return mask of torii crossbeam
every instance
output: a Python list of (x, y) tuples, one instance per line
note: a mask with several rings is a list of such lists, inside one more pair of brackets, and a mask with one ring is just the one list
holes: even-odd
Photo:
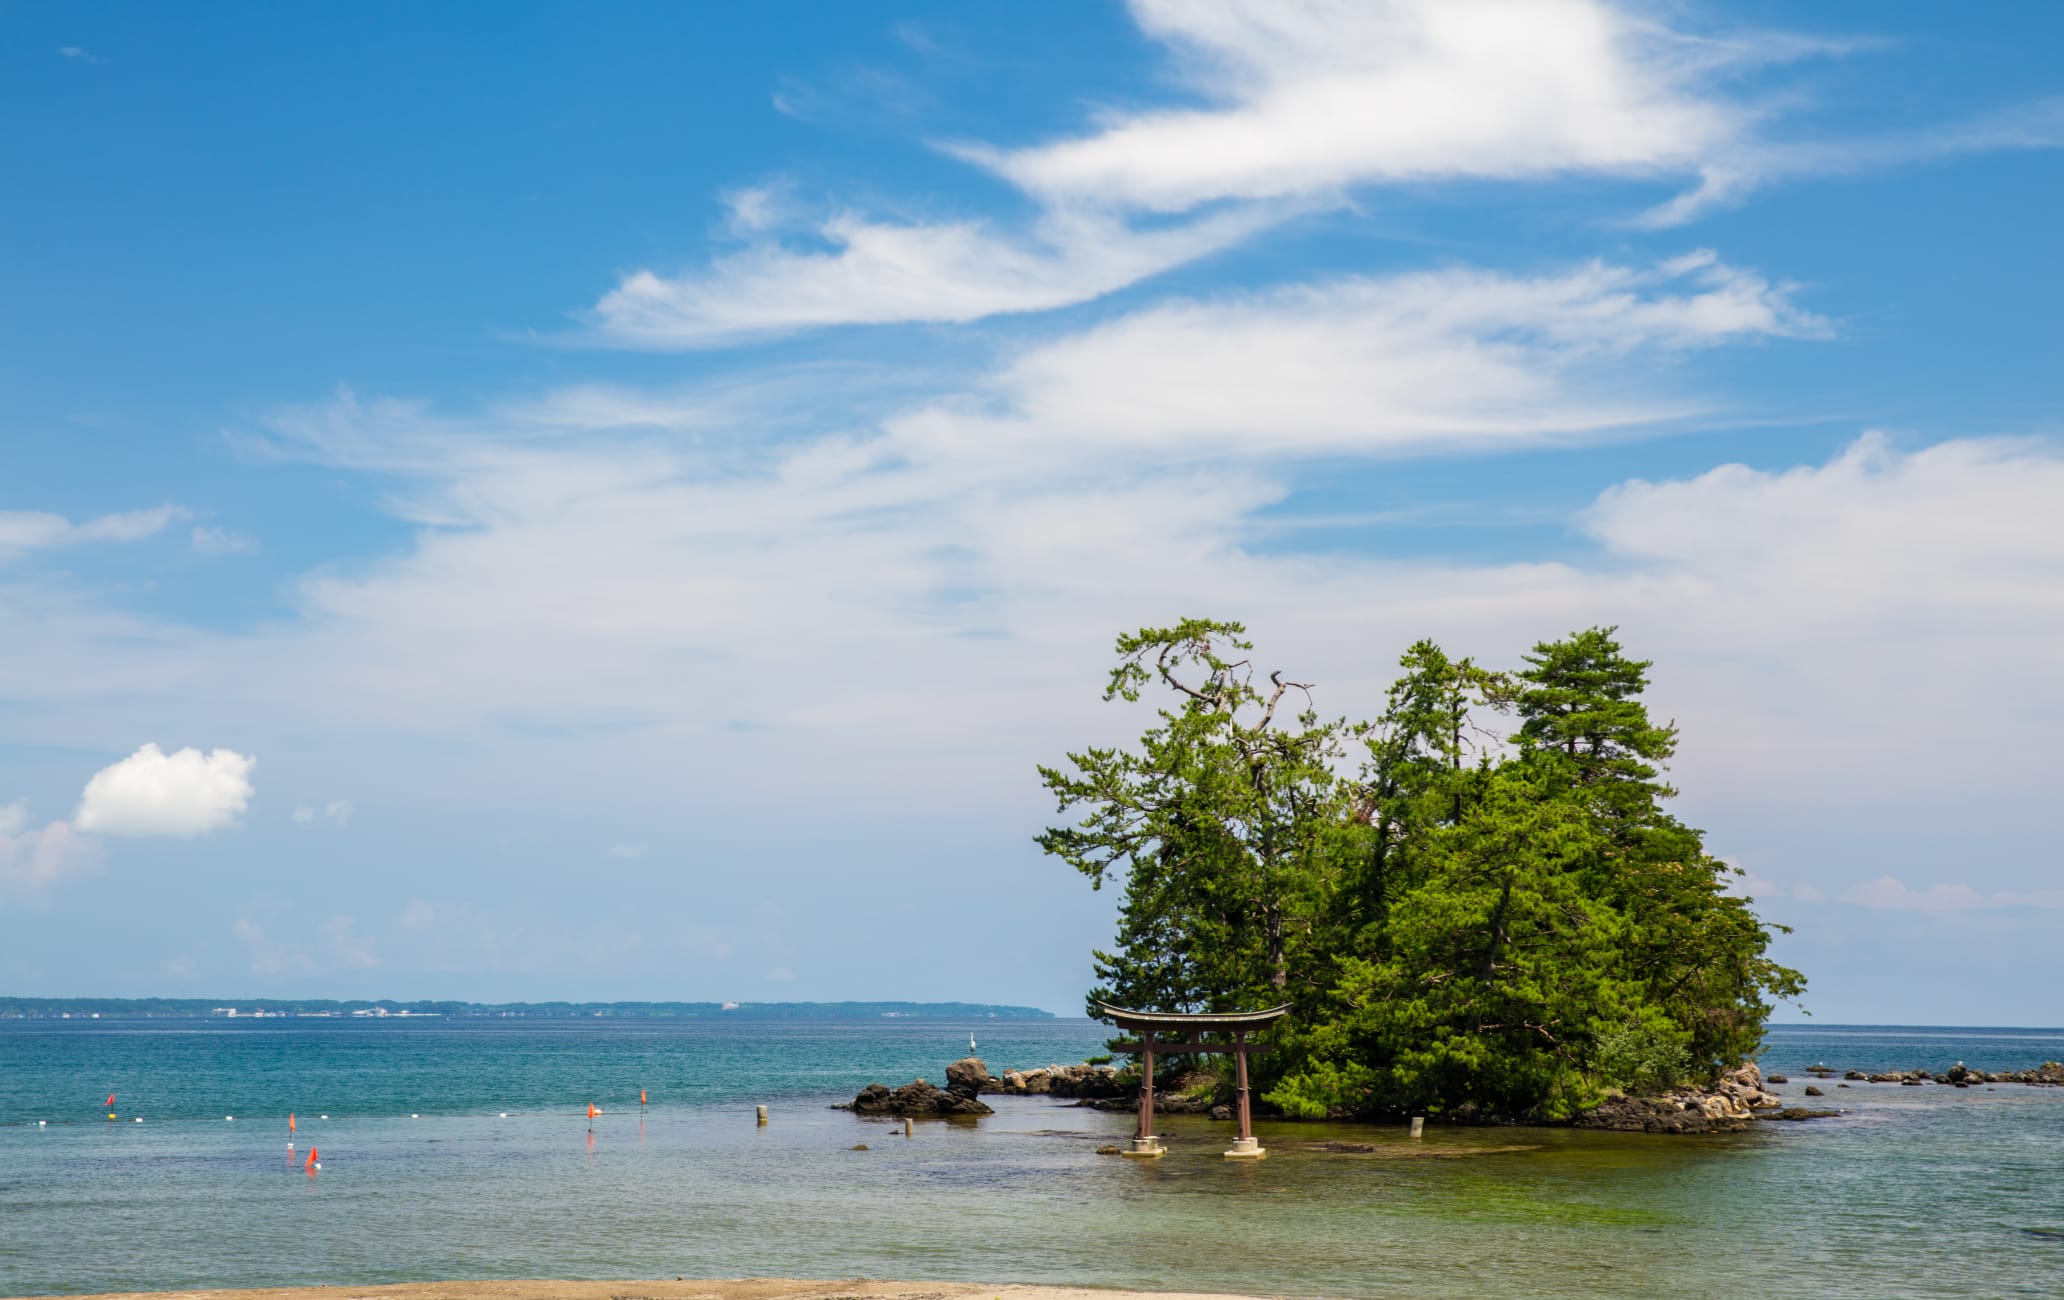
[[(1142, 1077), (1138, 1131), (1127, 1156), (1149, 1159), (1165, 1155), (1165, 1148), (1153, 1131), (1154, 1061), (1156, 1052), (1180, 1054), (1212, 1053), (1233, 1055), (1236, 1059), (1239, 1133), (1233, 1148), (1224, 1153), (1228, 1159), (1258, 1159), (1266, 1154), (1252, 1135), (1247, 1056), (1268, 1049), (1267, 1045), (1250, 1041), (1248, 1036), (1265, 1029), (1287, 1013), (1289, 1005), (1262, 1011), (1238, 1013), (1166, 1013), (1131, 1010), (1097, 1002), (1098, 1009), (1121, 1028), (1138, 1033), (1138, 1040), (1113, 1043), (1114, 1050), (1142, 1057)], [(1205, 1039), (1207, 1033), (1225, 1036), (1216, 1042)]]

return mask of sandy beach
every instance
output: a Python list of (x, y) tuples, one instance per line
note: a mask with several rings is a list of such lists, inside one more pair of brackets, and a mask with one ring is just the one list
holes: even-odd
[(1047, 1286), (987, 1286), (957, 1283), (759, 1278), (732, 1280), (640, 1280), (584, 1281), (540, 1280), (428, 1282), (365, 1287), (330, 1285), (309, 1287), (108, 1293), (74, 1300), (202, 1300), (215, 1296), (240, 1300), (1257, 1300), (1252, 1297), (1180, 1292), (1150, 1292)]

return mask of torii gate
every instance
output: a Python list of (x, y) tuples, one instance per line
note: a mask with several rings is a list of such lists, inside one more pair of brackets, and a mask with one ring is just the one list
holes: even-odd
[[(1263, 1030), (1287, 1013), (1288, 1004), (1268, 1010), (1242, 1013), (1166, 1013), (1131, 1010), (1097, 1002), (1098, 1009), (1121, 1028), (1139, 1033), (1139, 1040), (1113, 1043), (1113, 1050), (1142, 1056), (1142, 1075), (1138, 1132), (1125, 1156), (1151, 1159), (1167, 1153), (1153, 1130), (1154, 1070), (1155, 1051), (1178, 1054), (1219, 1053), (1236, 1056), (1239, 1135), (1233, 1147), (1223, 1154), (1230, 1159), (1254, 1159), (1266, 1155), (1252, 1134), (1247, 1058), (1252, 1053), (1269, 1050), (1267, 1045), (1251, 1042), (1247, 1035)], [(1200, 1035), (1215, 1032), (1229, 1036), (1223, 1041), (1204, 1041)]]

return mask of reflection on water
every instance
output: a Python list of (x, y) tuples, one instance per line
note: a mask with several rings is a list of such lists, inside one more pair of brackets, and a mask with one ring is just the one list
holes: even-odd
[[(1826, 1087), (1844, 1118), (1691, 1140), (1519, 1128), (1400, 1130), (1258, 1122), (1267, 1161), (1223, 1161), (1229, 1126), (1191, 1117), (1167, 1118), (1168, 1158), (1140, 1163), (1094, 1153), (1130, 1132), (1130, 1118), (1033, 1099), (998, 1099), (998, 1114), (977, 1123), (920, 1122), (914, 1133), (826, 1108), (830, 1094), (789, 1093), (763, 1129), (744, 1100), (635, 1107), (585, 1118), (585, 1097), (510, 1112), (390, 1114), (303, 1122), (299, 1140), (320, 1144), (322, 1171), (310, 1178), (285, 1151), (285, 1125), (194, 1114), (135, 1124), (20, 1124), (22, 1041), (1, 1033), (9, 1127), (0, 1128), (0, 1293), (394, 1281), (424, 1278), (853, 1275), (1354, 1296), (2064, 1295), (2064, 1211), (2064, 1090)], [(1769, 1065), (1786, 1073), (1819, 1059), (1845, 1066), (2023, 1065), (2064, 1054), (2059, 1036), (1940, 1032), (1855, 1036), (1774, 1034)], [(732, 1044), (676, 1034), (669, 1049), (724, 1077)], [(371, 1073), (386, 1097), (411, 1059), (474, 1048), (412, 1039), (407, 1056)], [(356, 1039), (343, 1055), (361, 1070), (381, 1054)], [(922, 1038), (893, 1048), (894, 1055), (932, 1050)], [(1799, 1102), (1804, 1078), (1780, 1090)]]

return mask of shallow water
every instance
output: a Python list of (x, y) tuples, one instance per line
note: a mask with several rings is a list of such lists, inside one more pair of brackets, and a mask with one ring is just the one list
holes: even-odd
[[(1170, 1156), (1146, 1163), (1096, 1156), (1094, 1147), (1129, 1135), (1131, 1119), (1036, 1099), (998, 1099), (999, 1114), (977, 1124), (919, 1123), (916, 1136), (827, 1107), (871, 1079), (939, 1078), (972, 1029), (992, 1067), (1081, 1059), (1105, 1034), (1088, 1022), (791, 1024), (266, 1021), (254, 1023), (0, 1023), (0, 1294), (478, 1277), (881, 1276), (1353, 1296), (2064, 1295), (2064, 1240), (2030, 1230), (2064, 1227), (2064, 1089), (1824, 1086), (1842, 1118), (1694, 1140), (1534, 1129), (1432, 1130), (1418, 1143), (1396, 1130), (1260, 1123), (1266, 1162), (1226, 1162), (1227, 1125), (1170, 1117)], [(2016, 1068), (2064, 1056), (2064, 1031), (1775, 1029), (1765, 1065), (1793, 1078), (1780, 1092), (1803, 1103), (1801, 1066)], [(1316, 1151), (1323, 1140), (1374, 1143), (1367, 1155)], [(290, 1162), (283, 1118), (289, 1108), (304, 1121)], [(321, 1174), (301, 1171), (309, 1142), (322, 1148)], [(99, 1118), (107, 1091), (118, 1092), (119, 1122)], [(751, 1106), (765, 1101), (773, 1122), (757, 1128)], [(606, 1111), (588, 1129), (587, 1100)]]

